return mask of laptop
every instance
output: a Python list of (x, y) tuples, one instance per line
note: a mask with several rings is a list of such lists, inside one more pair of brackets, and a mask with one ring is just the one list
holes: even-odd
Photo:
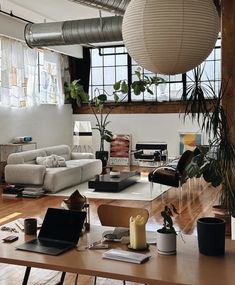
[(24, 243), (16, 247), (16, 249), (34, 252), (46, 254), (51, 255), (58, 255), (72, 248), (76, 247), (81, 233), (86, 216), (86, 212), (53, 208), (48, 208), (39, 233), (38, 238), (32, 240)]

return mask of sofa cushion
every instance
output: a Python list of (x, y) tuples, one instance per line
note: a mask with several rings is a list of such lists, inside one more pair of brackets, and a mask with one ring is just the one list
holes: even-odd
[(77, 167), (61, 167), (59, 168), (46, 168), (46, 173), (45, 175), (43, 189), (47, 190), (54, 193), (57, 192), (62, 189), (79, 184), (81, 181), (81, 168)]
[(36, 158), (40, 156), (43, 157), (44, 157), (47, 155), (45, 151), (42, 149), (35, 149), (37, 150), (32, 150), (15, 153), (13, 153), (9, 155), (7, 160), (7, 164), (36, 164)]
[(102, 172), (102, 164), (101, 160), (97, 159), (83, 159), (81, 160), (71, 160), (66, 162), (67, 166), (70, 167), (77, 167), (81, 168), (81, 182), (87, 181), (88, 180), (94, 177), (95, 175), (103, 173)]
[(60, 156), (62, 156), (66, 161), (71, 159), (71, 151), (69, 146), (67, 145), (57, 145), (59, 146), (55, 146), (44, 148), (44, 149), (46, 153), (46, 156), (49, 156), (53, 154)]
[(18, 164), (10, 164), (5, 166), (5, 179), (8, 183), (12, 184), (41, 185), (43, 184), (44, 178), (46, 171), (46, 167), (42, 165), (19, 164)]
[(36, 163), (40, 165), (44, 165), (48, 168), (59, 167), (66, 167), (65, 157), (64, 159), (64, 157), (53, 154), (54, 155), (43, 157), (37, 157), (36, 159)]

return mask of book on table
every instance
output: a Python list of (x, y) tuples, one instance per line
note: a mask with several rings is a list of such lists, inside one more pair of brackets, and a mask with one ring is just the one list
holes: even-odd
[(103, 253), (103, 258), (111, 259), (116, 260), (127, 262), (135, 263), (139, 264), (149, 259), (151, 255), (147, 254), (139, 253), (123, 250), (117, 249), (112, 249)]

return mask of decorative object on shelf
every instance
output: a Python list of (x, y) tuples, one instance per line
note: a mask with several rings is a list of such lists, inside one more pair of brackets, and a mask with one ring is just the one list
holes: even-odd
[(197, 228), (198, 240), (199, 252), (205, 255), (212, 256), (224, 255), (225, 249), (225, 222), (224, 220), (213, 217), (202, 217), (204, 218), (199, 218), (197, 222)]
[(173, 219), (172, 221), (173, 212), (177, 214), (179, 213), (173, 204), (168, 205), (170, 206), (166, 205), (164, 209), (161, 213), (161, 215), (163, 218), (163, 226), (162, 228), (157, 230), (157, 249), (158, 253), (166, 255), (172, 255), (176, 254), (176, 238), (177, 234), (175, 229), (173, 225)]
[(135, 217), (130, 216), (130, 224), (129, 229), (130, 227), (130, 243), (128, 247), (135, 250), (142, 250), (147, 248), (146, 237), (146, 233), (145, 226), (147, 221), (142, 216), (138, 215)]
[(146, 69), (156, 73), (171, 75), (175, 74), (184, 73), (194, 68), (207, 58), (214, 46), (217, 39), (220, 27), (220, 19), (213, 0), (186, 0), (132, 0), (128, 6), (123, 19), (122, 31), (124, 43), (131, 57), (139, 64)]

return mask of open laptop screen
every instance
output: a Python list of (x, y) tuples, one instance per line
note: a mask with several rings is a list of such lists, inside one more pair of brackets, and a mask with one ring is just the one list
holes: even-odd
[(79, 239), (79, 236), (82, 230), (83, 224), (86, 216), (86, 212), (82, 212), (78, 211), (68, 210), (52, 208), (48, 208), (39, 234), (38, 238), (51, 239), (56, 240), (73, 243), (77, 243)]

